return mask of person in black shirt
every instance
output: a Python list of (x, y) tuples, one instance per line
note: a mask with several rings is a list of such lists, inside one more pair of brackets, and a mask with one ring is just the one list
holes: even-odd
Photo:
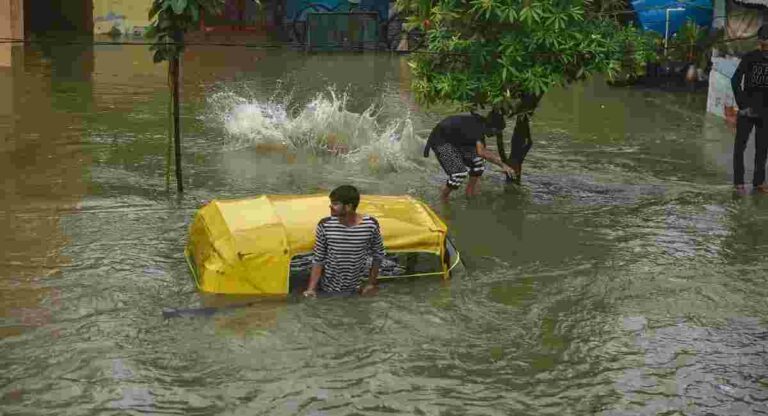
[(768, 153), (768, 24), (762, 26), (758, 31), (759, 49), (748, 53), (743, 56), (731, 80), (732, 87), (738, 110), (737, 124), (733, 156), (734, 185), (738, 192), (745, 192), (743, 155), (752, 129), (755, 128), (755, 150), (753, 184), (753, 190), (764, 193), (768, 191), (765, 187), (766, 161)]
[(445, 118), (433, 128), (424, 150), (424, 157), (428, 157), (430, 149), (433, 150), (441, 166), (448, 176), (446, 183), (441, 191), (441, 200), (447, 201), (452, 191), (460, 187), (465, 178), (469, 177), (466, 189), (466, 196), (473, 196), (476, 192), (476, 185), (485, 168), (483, 160), (487, 160), (501, 167), (510, 178), (514, 175), (513, 169), (504, 163), (498, 155), (486, 148), (485, 137), (500, 134), (505, 127), (504, 117), (499, 112), (491, 112), (486, 118), (473, 113), (468, 115), (456, 115)]

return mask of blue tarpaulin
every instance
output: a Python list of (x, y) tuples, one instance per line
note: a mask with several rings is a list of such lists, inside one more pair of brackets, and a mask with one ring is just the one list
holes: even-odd
[(664, 35), (667, 15), (667, 9), (676, 9), (681, 8), (685, 10), (669, 10), (669, 35), (676, 33), (687, 20), (692, 20), (701, 26), (710, 27), (713, 19), (713, 8), (711, 0), (694, 0), (685, 2), (669, 0), (633, 0), (631, 4), (636, 13), (637, 18), (640, 25), (645, 31), (654, 31)]

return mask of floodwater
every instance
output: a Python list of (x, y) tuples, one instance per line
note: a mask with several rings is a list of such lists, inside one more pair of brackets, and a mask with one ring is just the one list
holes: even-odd
[[(734, 197), (729, 187), (732, 132), (717, 117), (704, 116), (705, 92), (672, 93), (610, 88), (599, 80), (548, 93), (533, 123), (534, 142), (522, 186), (507, 187), (493, 166), (482, 181), (481, 196), (469, 201), (457, 193), (448, 207), (438, 203), (438, 190), (444, 178), (435, 160), (421, 158), (421, 146), (430, 128), (451, 110), (419, 108), (409, 92), (409, 71), (403, 57), (387, 54), (307, 54), (281, 49), (193, 47), (186, 53), (183, 72), (184, 195), (166, 190), (165, 167), (169, 120), (165, 66), (153, 64), (145, 46), (19, 45), (1, 48), (0, 90), (0, 414), (173, 414), (366, 415), (389, 414), (454, 415), (739, 415), (768, 413), (768, 284), (768, 197)], [(197, 293), (182, 255), (188, 226), (202, 201), (259, 194), (325, 192), (344, 182), (355, 184), (365, 193), (412, 194), (424, 200), (445, 218), (466, 261), (466, 269), (447, 282), (429, 278), (389, 284), (374, 298), (265, 301), (211, 315), (164, 319), (166, 308), (198, 308), (227, 301)], [(321, 149), (325, 140), (343, 144), (352, 152), (332, 156)]]

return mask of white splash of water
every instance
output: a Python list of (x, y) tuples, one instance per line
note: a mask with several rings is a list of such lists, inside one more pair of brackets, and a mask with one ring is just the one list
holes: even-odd
[(208, 102), (210, 109), (207, 119), (224, 130), (229, 144), (238, 148), (262, 145), (283, 147), (293, 152), (306, 151), (328, 155), (361, 167), (379, 171), (398, 171), (406, 169), (422, 169), (423, 162), (418, 164), (425, 139), (416, 136), (409, 115), (398, 117), (383, 124), (378, 123), (381, 113), (373, 104), (360, 114), (347, 110), (349, 97), (347, 93), (338, 94), (332, 87), (325, 92), (316, 94), (308, 103), (291, 110), (288, 104), (290, 98), (262, 100), (247, 97), (231, 91), (218, 92), (209, 97)]

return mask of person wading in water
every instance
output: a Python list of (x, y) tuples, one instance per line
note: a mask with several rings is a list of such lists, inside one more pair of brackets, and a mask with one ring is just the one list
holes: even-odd
[[(313, 254), (313, 261), (308, 288), (302, 293), (306, 297), (316, 297), (318, 290), (322, 293), (331, 294), (351, 295), (357, 293), (364, 295), (372, 294), (376, 291), (379, 269), (385, 254), (379, 222), (374, 216), (357, 214), (356, 210), (360, 201), (359, 191), (354, 186), (344, 185), (333, 190), (329, 195), (331, 216), (321, 219), (316, 228), (316, 238)], [(360, 289), (361, 280), (368, 274), (368, 282)]]
[(735, 100), (738, 107), (738, 113), (733, 158), (734, 185), (737, 192), (746, 193), (747, 189), (744, 183), (744, 154), (751, 131), (755, 128), (755, 149), (753, 183), (753, 190), (757, 192), (768, 193), (768, 189), (765, 185), (766, 161), (768, 154), (768, 23), (758, 30), (759, 49), (750, 52), (743, 56), (731, 80)]
[(441, 190), (441, 199), (446, 203), (452, 191), (458, 189), (466, 178), (470, 177), (466, 188), (467, 197), (475, 195), (478, 182), (485, 169), (483, 160), (487, 160), (497, 165), (503, 169), (508, 178), (514, 177), (514, 170), (502, 161), (497, 154), (487, 149), (485, 141), (485, 136), (494, 136), (501, 133), (506, 125), (503, 117), (500, 113), (493, 111), (486, 117), (481, 116), (473, 113), (468, 115), (456, 115), (445, 118), (434, 127), (427, 141), (423, 156), (428, 157), (431, 148), (442, 168), (448, 176), (446, 183)]

